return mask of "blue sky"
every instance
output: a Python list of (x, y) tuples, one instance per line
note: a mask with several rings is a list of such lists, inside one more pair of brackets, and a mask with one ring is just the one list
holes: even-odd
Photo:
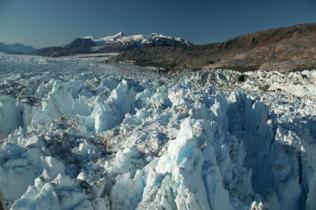
[(101, 36), (109, 35), (122, 31), (129, 34), (139, 33), (148, 34), (155, 32), (183, 37), (195, 43), (205, 43), (221, 41), (242, 34), (259, 30), (301, 23), (316, 23), (316, 0), (159, 0), (35, 0), (0, 0), (0, 42), (10, 43), (20, 42), (38, 47), (57, 45), (69, 42), (75, 38), (88, 35)]

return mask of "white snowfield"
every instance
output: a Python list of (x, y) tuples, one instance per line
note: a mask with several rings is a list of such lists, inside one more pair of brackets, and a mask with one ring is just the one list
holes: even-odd
[(3, 197), (2, 205), (15, 210), (103, 209), (126, 210), (132, 209), (229, 210), (316, 210), (316, 71), (306, 71), (284, 74), (273, 72), (251, 72), (243, 74), (226, 70), (192, 72), (186, 71), (177, 75), (161, 75), (147, 69), (121, 65), (117, 66), (98, 64), (94, 59), (66, 58), (50, 59), (35, 57), (0, 55), (0, 198)]

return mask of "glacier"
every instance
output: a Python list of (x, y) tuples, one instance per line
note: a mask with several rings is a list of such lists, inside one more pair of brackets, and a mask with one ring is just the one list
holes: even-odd
[(88, 57), (44, 58), (40, 57), (7, 55), (1, 54), (0, 62), (0, 203), (3, 209), (25, 210), (30, 209), (135, 209), (254, 210), (316, 210), (316, 155), (316, 70), (286, 73), (272, 72), (249, 72), (243, 73), (226, 70), (208, 70), (194, 71), (186, 70), (177, 74), (160, 73), (153, 68), (141, 68), (125, 64), (103, 64), (101, 58)]

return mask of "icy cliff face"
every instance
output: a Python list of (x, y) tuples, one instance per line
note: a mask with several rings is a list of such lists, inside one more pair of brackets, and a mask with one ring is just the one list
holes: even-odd
[[(301, 209), (311, 210), (316, 209), (316, 177), (315, 173), (316, 107), (316, 71), (281, 74), (274, 72), (255, 72), (244, 74), (228, 71), (215, 71), (187, 72), (172, 76), (143, 73), (129, 65), (128, 72), (124, 73), (125, 66), (101, 66), (72, 58), (47, 60), (45, 66), (36, 57), (10, 57), (10, 59), (0, 59), (0, 66), (4, 69), (0, 81), (0, 189), (5, 205), (13, 209), (190, 209), (216, 210), (229, 209), (235, 210), (250, 209), (292, 210)], [(35, 72), (6, 74), (16, 58), (15, 69), (22, 68), (24, 58), (26, 68), (39, 68)], [(59, 72), (64, 66), (73, 67), (70, 72)], [(50, 73), (46, 72), (51, 67)]]

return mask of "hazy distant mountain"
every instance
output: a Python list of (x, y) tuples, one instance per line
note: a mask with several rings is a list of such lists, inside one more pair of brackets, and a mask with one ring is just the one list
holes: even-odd
[(138, 48), (143, 48), (157, 46), (181, 47), (185, 47), (193, 45), (191, 43), (181, 38), (177, 37), (167, 36), (159, 34), (152, 34), (148, 36), (140, 35), (126, 35), (121, 32), (112, 36), (108, 36), (100, 38), (95, 38), (91, 36), (76, 39), (70, 43), (63, 46), (57, 47), (49, 47), (40, 49), (35, 52), (35, 54), (40, 55), (54, 57), (62, 56), (71, 55), (82, 53), (94, 53), (121, 52), (127, 50)]
[(25, 54), (30, 53), (36, 50), (37, 49), (31, 46), (25, 45), (20, 43), (16, 43), (14, 44), (7, 45), (9, 46), (11, 50)]
[(0, 43), (0, 52), (9, 53), (18, 53), (27, 54), (32, 52), (36, 50), (36, 48), (19, 43), (12, 44), (8, 44)]
[(4, 53), (13, 52), (13, 51), (9, 46), (5, 44), (0, 42), (0, 52), (6, 52)]

